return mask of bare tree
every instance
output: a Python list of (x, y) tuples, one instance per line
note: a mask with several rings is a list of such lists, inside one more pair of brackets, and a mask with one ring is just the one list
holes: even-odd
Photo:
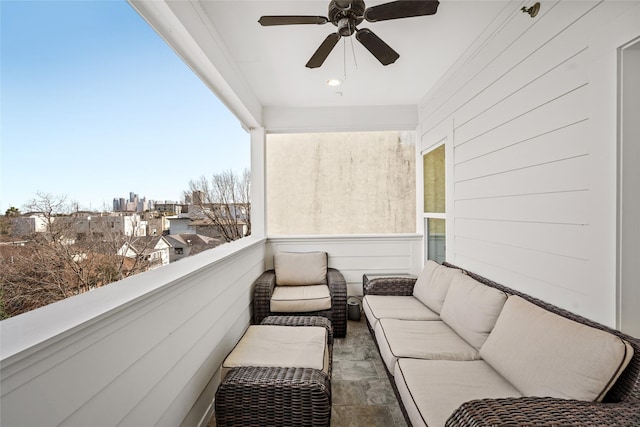
[(27, 204), (26, 209), (38, 213), (46, 225), (46, 231), (32, 233), (27, 238), (28, 242), (21, 246), (5, 245), (0, 249), (0, 296), (4, 315), (16, 315), (95, 288), (146, 270), (149, 262), (140, 258), (129, 258), (117, 255), (119, 248), (127, 242), (131, 243), (135, 236), (125, 236), (107, 227), (105, 222), (94, 221), (93, 228), (90, 217), (86, 217), (86, 227), (80, 227), (84, 222), (71, 215), (72, 205), (66, 202), (66, 196), (54, 196), (39, 192), (36, 198)]
[(246, 168), (240, 177), (231, 170), (213, 174), (210, 180), (203, 176), (198, 179), (189, 181), (189, 191), (185, 193), (186, 198), (191, 196), (193, 205), (197, 206), (197, 212), (207, 219), (218, 231), (221, 237), (227, 242), (239, 239), (251, 233), (250, 198), (250, 173)]

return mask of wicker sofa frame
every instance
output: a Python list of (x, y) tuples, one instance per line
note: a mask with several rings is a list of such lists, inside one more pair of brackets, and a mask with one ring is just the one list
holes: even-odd
[(327, 343), (329, 347), (329, 375), (317, 369), (288, 367), (241, 367), (232, 369), (222, 382), (216, 394), (215, 403), (216, 426), (220, 427), (229, 426), (304, 426), (322, 427), (330, 425), (331, 413), (331, 380), (333, 336), (333, 329), (329, 320), (323, 317), (307, 316), (269, 316), (260, 324), (267, 325), (292, 326), (315, 326), (327, 328)]
[[(498, 289), (509, 295), (516, 295), (548, 311), (582, 324), (608, 332), (625, 340), (634, 348), (633, 359), (601, 402), (591, 402), (545, 397), (531, 397), (475, 400), (463, 403), (446, 421), (446, 427), (515, 426), (614, 426), (625, 427), (640, 426), (640, 339), (628, 335), (497, 283), (467, 270), (445, 262), (445, 266), (458, 269), (481, 283)], [(385, 279), (375, 279), (363, 282), (364, 294), (381, 295), (412, 295), (416, 278), (394, 278), (393, 280)], [(393, 387), (408, 425), (411, 424), (401, 400), (392, 375), (387, 371)], [(367, 321), (368, 326), (375, 341), (375, 334)]]
[[(331, 268), (327, 268), (327, 282), (331, 297), (331, 308), (327, 310), (311, 312), (291, 313), (286, 313), (287, 316), (319, 316), (324, 317), (330, 320), (333, 326), (333, 334), (335, 337), (342, 338), (346, 336), (347, 324), (347, 288), (345, 279), (338, 269)], [(285, 315), (285, 313), (275, 313), (270, 311), (270, 305), (271, 299), (276, 283), (275, 270), (266, 270), (254, 283), (254, 303), (253, 324), (260, 324), (264, 318), (274, 315)]]

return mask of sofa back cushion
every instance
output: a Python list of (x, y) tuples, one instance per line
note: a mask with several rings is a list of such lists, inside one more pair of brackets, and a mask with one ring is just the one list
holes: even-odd
[(326, 252), (309, 252), (301, 253), (285, 252), (275, 253), (274, 262), (276, 281), (276, 285), (281, 286), (297, 286), (327, 284), (327, 279), (328, 257)]
[(544, 396), (591, 401), (600, 401), (615, 382), (633, 355), (633, 349), (629, 344), (614, 335), (568, 319), (543, 309), (517, 296), (510, 296), (492, 332), (480, 352), (481, 356), (497, 371), (526, 396)]
[(447, 293), (452, 280), (455, 275), (463, 275), (460, 270), (443, 266), (429, 259), (426, 263), (422, 271), (418, 277), (414, 286), (413, 295), (416, 298), (433, 311), (440, 314)]
[(477, 349), (480, 349), (492, 330), (507, 298), (506, 293), (485, 285), (464, 274), (454, 275), (440, 314), (443, 321), (467, 342)]

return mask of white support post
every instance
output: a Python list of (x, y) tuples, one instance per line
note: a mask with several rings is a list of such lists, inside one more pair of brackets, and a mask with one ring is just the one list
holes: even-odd
[(252, 235), (258, 237), (266, 237), (266, 136), (265, 129), (261, 127), (250, 129), (251, 149), (251, 221)]

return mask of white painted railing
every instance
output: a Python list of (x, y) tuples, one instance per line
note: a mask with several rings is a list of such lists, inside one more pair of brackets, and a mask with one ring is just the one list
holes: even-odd
[(211, 414), (213, 397), (219, 382), (219, 366), (251, 321), (252, 282), (264, 270), (271, 267), (273, 253), (280, 250), (296, 251), (325, 250), (330, 254), (329, 265), (342, 270), (354, 293), (358, 293), (363, 272), (417, 273), (421, 264), (421, 238), (417, 235), (389, 235), (385, 236), (316, 236), (260, 238), (249, 237), (70, 299), (0, 322), (0, 423), (3, 427), (71, 425), (83, 426), (144, 425), (189, 426), (204, 425)]

